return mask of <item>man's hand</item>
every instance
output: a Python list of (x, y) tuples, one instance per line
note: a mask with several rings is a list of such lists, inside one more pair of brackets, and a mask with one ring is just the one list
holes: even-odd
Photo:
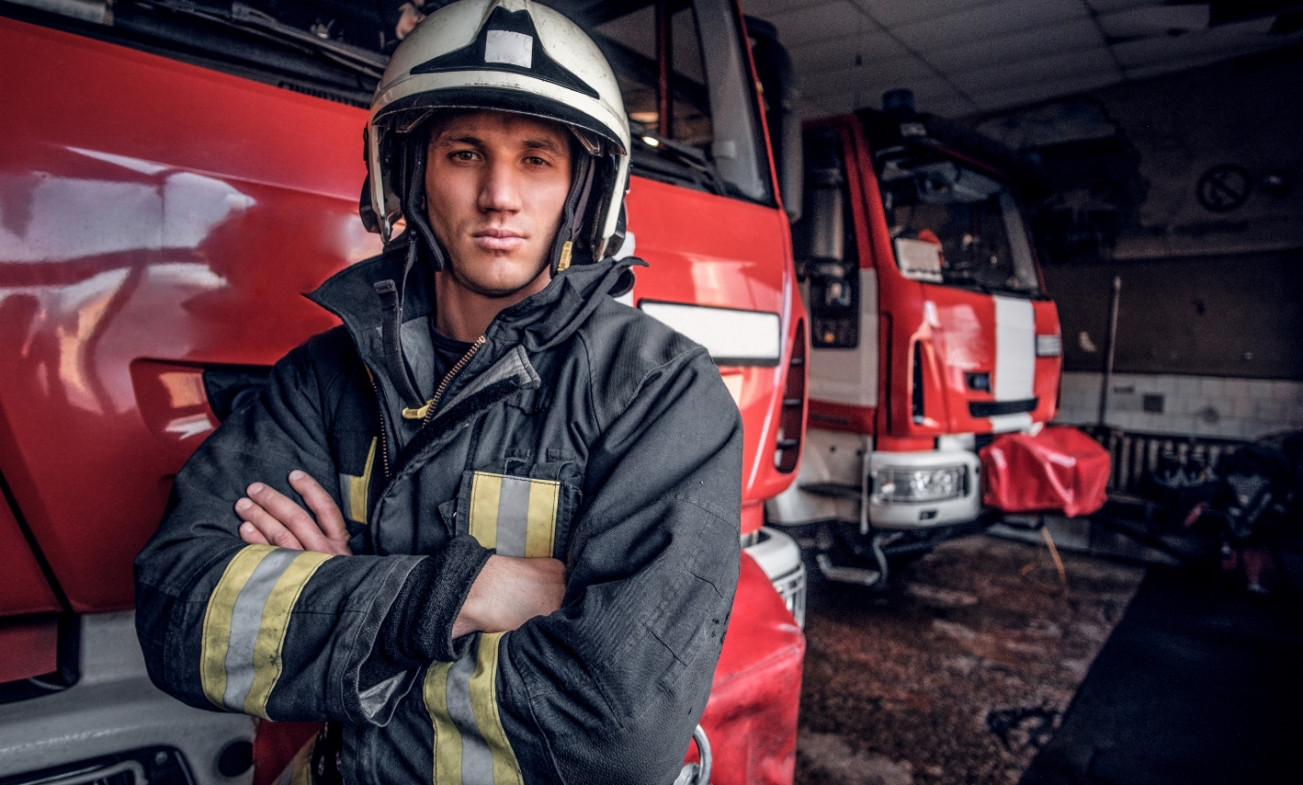
[[(548, 615), (560, 609), (565, 590), (564, 566), (561, 561), (549, 558), (518, 558), (495, 555), (490, 557), (472, 585), (452, 630), (453, 639), (472, 632), (503, 632), (515, 630), (531, 618)], [(289, 476), (289, 483), (308, 505), (310, 513), (285, 495), (262, 483), (251, 484), (247, 490), (248, 496), (236, 502), (235, 511), (244, 522), (238, 530), (244, 542), (339, 555), (352, 555), (347, 541), (349, 537), (341, 512), (328, 493), (312, 477), (296, 469)]]
[(565, 572), (563, 562), (550, 558), (518, 558), (495, 555), (490, 556), (472, 586), (450, 633), (454, 639), (471, 632), (503, 632), (515, 630), (531, 618), (548, 615), (560, 609), (565, 590)]
[(245, 522), (239, 528), (239, 535), (245, 543), (272, 545), (284, 548), (339, 555), (352, 555), (348, 542), (349, 536), (342, 514), (332, 498), (317, 481), (303, 471), (295, 470), (288, 475), (289, 483), (308, 505), (311, 514), (285, 495), (262, 483), (252, 483), (247, 490), (248, 496), (235, 502), (235, 512)]

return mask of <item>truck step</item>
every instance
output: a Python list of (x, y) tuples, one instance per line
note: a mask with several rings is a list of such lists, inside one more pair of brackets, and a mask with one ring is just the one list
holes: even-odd
[(809, 483), (800, 485), (799, 490), (818, 496), (853, 500), (857, 501), (861, 498), (862, 490), (858, 485), (824, 482), (822, 483)]
[(834, 565), (827, 554), (817, 554), (816, 561), (819, 569), (827, 580), (860, 585), (867, 587), (875, 587), (883, 582), (883, 575), (880, 571), (866, 568)]

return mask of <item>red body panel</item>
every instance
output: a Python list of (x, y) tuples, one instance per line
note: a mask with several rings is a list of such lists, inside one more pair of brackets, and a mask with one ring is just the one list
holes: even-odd
[(714, 759), (711, 781), (714, 785), (775, 785), (792, 782), (795, 760), (795, 736), (805, 643), (803, 634), (778, 595), (770, 589), (769, 579), (751, 558), (744, 553), (732, 615), (714, 680), (712, 695), (701, 723), (712, 742)]
[(0, 119), (0, 185), (4, 199), (4, 224), (0, 229), (0, 457), (0, 470), (76, 612), (129, 608), (133, 603), (131, 561), (158, 524), (172, 476), (208, 430), (194, 421), (156, 428), (173, 407), (150, 383), (139, 387), (132, 371), (139, 360), (271, 364), (293, 346), (336, 323), (332, 316), (299, 296), (336, 270), (379, 249), (354, 212), (363, 169), (358, 150), (362, 111), (107, 44), (0, 18), (0, 49), (22, 61), (46, 63), (42, 68), (13, 70)]
[[(44, 576), (8, 505), (0, 497), (0, 617), (59, 611), (59, 603)], [(0, 645), (0, 661), (4, 658), (7, 648)]]
[(58, 668), (58, 625), (54, 616), (37, 619), (25, 619), (0, 622), (0, 684), (52, 673)]

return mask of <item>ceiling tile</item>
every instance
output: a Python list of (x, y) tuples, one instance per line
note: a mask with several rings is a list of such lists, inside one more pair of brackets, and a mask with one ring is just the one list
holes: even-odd
[(1225, 26), (1178, 36), (1161, 35), (1114, 45), (1113, 50), (1119, 62), (1126, 68), (1154, 65), (1177, 60), (1190, 59), (1203, 55), (1232, 56), (1237, 53), (1253, 51), (1285, 45), (1299, 40), (1298, 35), (1284, 36), (1272, 35), (1267, 32), (1274, 20), (1269, 18)]
[(988, 93), (1003, 89), (1015, 89), (1027, 84), (1070, 78), (1076, 76), (1106, 73), (1119, 80), (1123, 77), (1106, 48), (1099, 48), (1050, 56), (1022, 62), (1004, 64), (976, 70), (958, 70), (948, 74), (953, 82), (961, 89), (971, 94)]
[(1105, 13), (1125, 9), (1146, 6), (1161, 6), (1165, 4), (1165, 0), (1086, 0), (1089, 6), (1098, 13)]
[(973, 96), (973, 100), (985, 111), (990, 111), (1028, 104), (1099, 88), (1121, 81), (1121, 77), (1114, 73), (1105, 73), (1081, 75), (1061, 79), (1045, 81)]
[(840, 37), (808, 45), (788, 49), (799, 76), (809, 72), (830, 70), (855, 66), (857, 55), (864, 67), (876, 62), (910, 56), (908, 51), (885, 32), (870, 32), (862, 34)]
[(1142, 80), (1193, 69), (1208, 65), (1221, 59), (1218, 55), (1214, 54), (1203, 54), (1196, 57), (1165, 61), (1151, 65), (1126, 69), (1127, 79)]
[(742, 5), (744, 14), (758, 16), (767, 19), (774, 15), (779, 15), (826, 2), (826, 0), (743, 0)]
[(865, 107), (880, 108), (882, 94), (889, 90), (904, 87), (910, 89), (915, 93), (916, 103), (921, 107), (928, 102), (937, 101), (961, 100), (962, 96), (945, 80), (937, 78), (931, 79), (917, 79), (902, 83), (898, 81), (866, 82), (859, 83), (848, 89), (810, 97), (814, 102), (827, 102), (837, 96), (847, 96), (856, 107)]
[(876, 101), (884, 90), (900, 87), (910, 87), (912, 83), (939, 79), (936, 74), (915, 58), (908, 57), (859, 67), (855, 67), (805, 74), (802, 79), (802, 93), (813, 96), (824, 95), (837, 92), (859, 92)]
[(998, 3), (1002, 0), (853, 0), (883, 26), (893, 27), (925, 20), (931, 20)]
[(1106, 35), (1117, 38), (1166, 34), (1173, 30), (1188, 31), (1201, 31), (1208, 27), (1210, 8), (1205, 4), (1189, 5), (1144, 7), (1103, 14), (1098, 17), (1100, 25)]
[(944, 72), (972, 70), (992, 65), (1016, 62), (1057, 54), (1104, 46), (1104, 40), (1092, 20), (1083, 18), (1056, 24), (1036, 30), (1022, 32), (976, 42), (967, 45), (939, 50), (925, 55), (926, 60)]
[(846, 35), (863, 33), (878, 29), (869, 19), (847, 0), (836, 0), (819, 5), (803, 8), (799, 10), (767, 17), (779, 30), (779, 39), (788, 49), (825, 40), (833, 35)]
[(891, 30), (903, 43), (921, 53), (967, 45), (998, 36), (1048, 27), (1058, 22), (1089, 17), (1082, 0), (1004, 0), (999, 3), (980, 7), (936, 19), (896, 27)]

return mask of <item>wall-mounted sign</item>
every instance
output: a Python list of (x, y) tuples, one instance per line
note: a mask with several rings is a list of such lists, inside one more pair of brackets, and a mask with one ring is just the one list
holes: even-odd
[(1209, 169), (1200, 178), (1197, 185), (1197, 197), (1203, 207), (1215, 213), (1224, 213), (1232, 211), (1243, 205), (1248, 198), (1252, 188), (1252, 182), (1249, 172), (1243, 167), (1237, 164), (1220, 164)]

